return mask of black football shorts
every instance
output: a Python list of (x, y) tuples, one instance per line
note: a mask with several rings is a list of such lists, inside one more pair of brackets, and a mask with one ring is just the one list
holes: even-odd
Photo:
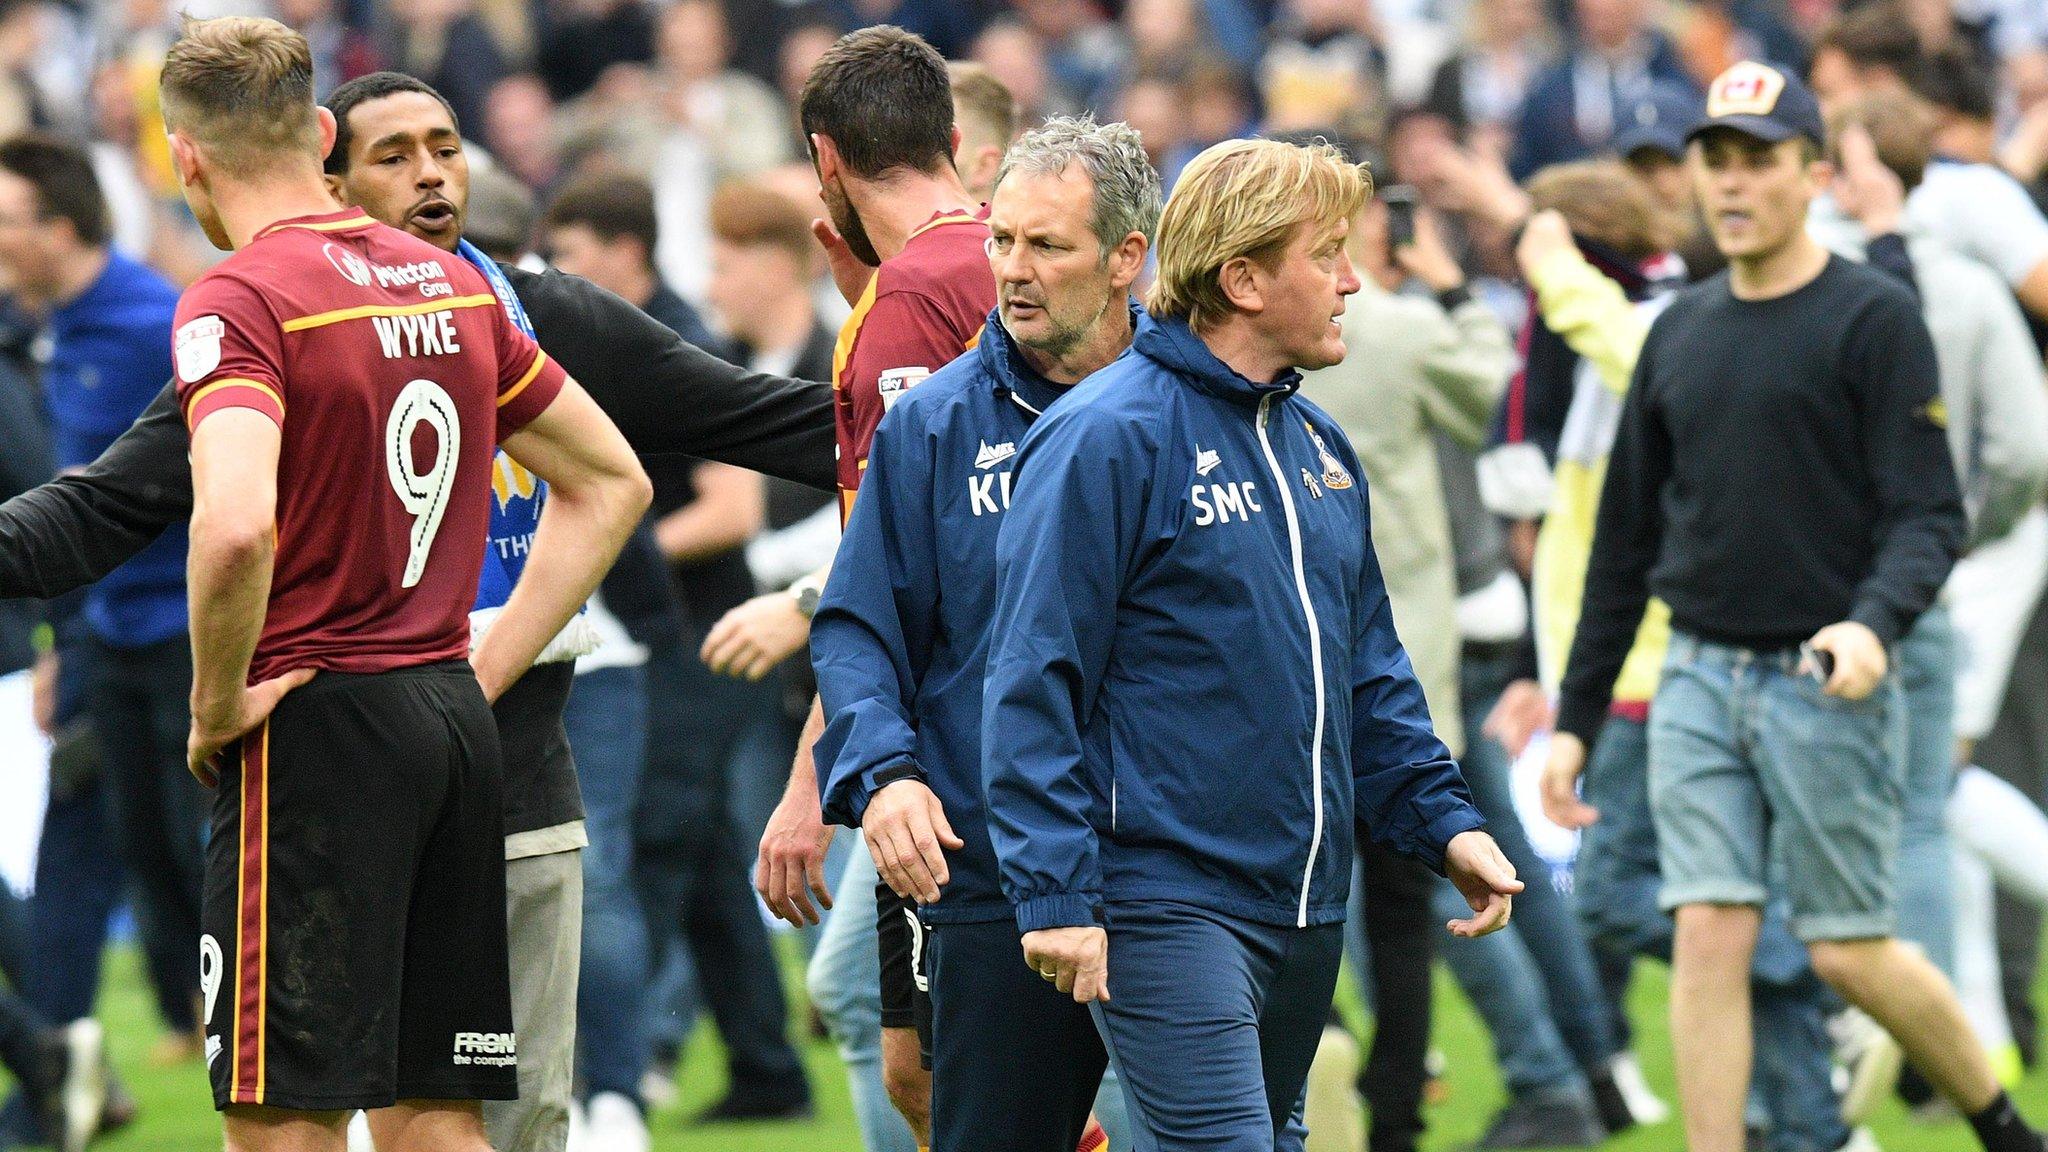
[(881, 973), (881, 1025), (885, 1028), (916, 1028), (919, 1040), (922, 1065), (928, 1072), (932, 1066), (932, 1009), (929, 991), (924, 929), (916, 904), (896, 895), (886, 882), (877, 882), (877, 940)]
[(516, 1047), (509, 990), (500, 752), (493, 716), (467, 663), (456, 661), (375, 674), (324, 673), (285, 697), (268, 721), (225, 751), (213, 810), (202, 918), (201, 973), (208, 1067), (216, 1108), (249, 1104), (304, 1110), (372, 1109), (411, 1099), (515, 1099)]

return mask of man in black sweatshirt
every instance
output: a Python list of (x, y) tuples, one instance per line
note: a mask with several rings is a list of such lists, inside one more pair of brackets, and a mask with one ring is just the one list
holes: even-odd
[(1944, 976), (1918, 952), (1894, 940), (1897, 851), (1902, 816), (1903, 705), (1889, 650), (1932, 602), (1965, 540), (1965, 517), (1946, 447), (1933, 346), (1912, 293), (1886, 274), (1832, 257), (1804, 231), (1807, 208), (1828, 180), (1819, 105), (1797, 77), (1747, 61), (1718, 77), (1688, 149), (1696, 190), (1730, 270), (1683, 292), (1654, 324), (1640, 357), (1607, 473), (1583, 607), (1565, 678), (1544, 787), (1546, 811), (1562, 825), (1581, 828), (1598, 816), (1573, 790), (1651, 593), (1671, 606), (1674, 638), (1650, 719), (1650, 791), (1664, 878), (1661, 905), (1677, 914), (1671, 1013), (1688, 1146), (1695, 1152), (1738, 1152), (1752, 1056), (1748, 974), (1770, 875), (1782, 868), (1793, 903), (1792, 925), (1824, 980), (1891, 1031), (1923, 1074), (1966, 1113), (1990, 1152), (2042, 1152), (2044, 1145), (2002, 1092)]
[[(744, 371), (694, 347), (616, 296), (578, 278), (502, 267), (544, 350), (578, 379), (640, 453), (687, 452), (829, 490), (835, 481), (830, 387)], [(574, 664), (565, 660), (538, 664), (494, 705), (504, 752), (504, 802), (515, 1021), (520, 1030), (520, 1100), (485, 1107), (493, 1147), (505, 1152), (560, 1152), (566, 1140), (574, 1022), (583, 814), (575, 771), (562, 725)], [(85, 471), (43, 485), (0, 505), (0, 597), (49, 597), (96, 580), (192, 512), (187, 436), (173, 389), (167, 387), (136, 423)], [(335, 193), (376, 218), (453, 252), (460, 241), (469, 175), (453, 113), (433, 89), (409, 77), (380, 72), (352, 81), (329, 97), (339, 128), (327, 170)]]

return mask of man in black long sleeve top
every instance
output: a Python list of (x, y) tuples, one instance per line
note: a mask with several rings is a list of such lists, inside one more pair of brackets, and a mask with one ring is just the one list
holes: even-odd
[[(680, 452), (738, 465), (828, 490), (835, 483), (831, 392), (828, 386), (744, 371), (696, 348), (619, 298), (578, 278), (501, 269), (546, 351), (581, 382), (641, 453)], [(512, 911), (514, 1019), (523, 1031), (531, 1020), (573, 1037), (575, 952), (565, 948), (521, 948), (522, 933), (540, 941), (575, 941), (582, 911), (571, 887), (544, 880), (579, 872), (583, 813), (562, 722), (574, 663), (540, 664), (506, 693), (495, 706), (504, 753), (508, 891), (516, 896)], [(84, 472), (51, 482), (0, 505), (0, 597), (50, 596), (98, 579), (192, 511), (187, 435), (173, 390), (168, 387), (137, 422)], [(453, 114), (434, 90), (408, 77), (383, 72), (344, 85), (330, 99), (340, 125), (328, 175), (336, 194), (382, 221), (452, 251), (460, 240), (468, 172)], [(521, 1099), (485, 1108), (493, 1146), (504, 1152), (560, 1152), (566, 1138), (570, 1049), (541, 1052), (521, 1043)]]
[(1941, 972), (1894, 938), (1896, 853), (1902, 814), (1903, 705), (1887, 651), (1933, 601), (1965, 539), (1964, 512), (1945, 444), (1933, 346), (1911, 292), (1885, 274), (1830, 257), (1803, 229), (1808, 206), (1827, 181), (1819, 106), (1797, 78), (1747, 62), (1718, 77), (1688, 152), (1696, 188), (1729, 271), (1683, 292), (1653, 325), (1636, 369), (1604, 487), (1582, 613), (1569, 661), (1545, 785), (1545, 808), (1559, 823), (1579, 828), (1598, 817), (1572, 791), (1650, 594), (1671, 605), (1674, 636), (1650, 722), (1651, 800), (1665, 879), (1660, 903), (1677, 914), (1671, 1013), (1688, 1143), (1693, 1152), (1737, 1152), (1751, 1059), (1748, 973), (1772, 868), (1788, 877), (1794, 926), (1821, 977), (1892, 1032), (1921, 1072), (1965, 1112), (1990, 1152), (2042, 1152), (2043, 1141), (2011, 1108)]

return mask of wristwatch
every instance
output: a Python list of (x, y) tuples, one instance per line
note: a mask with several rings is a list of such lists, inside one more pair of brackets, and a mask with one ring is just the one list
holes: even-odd
[(820, 601), (822, 588), (814, 579), (806, 578), (791, 586), (790, 591), (794, 598), (797, 610), (806, 619), (813, 619)]

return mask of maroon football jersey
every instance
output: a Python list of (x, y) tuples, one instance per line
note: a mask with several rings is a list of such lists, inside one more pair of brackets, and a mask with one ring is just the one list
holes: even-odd
[(889, 406), (905, 391), (976, 345), (996, 299), (995, 279), (985, 250), (989, 235), (985, 208), (973, 215), (965, 211), (938, 214), (911, 233), (903, 250), (880, 265), (838, 335), (834, 361), (835, 419), (842, 523), (850, 513), (876, 429)]
[(251, 683), (298, 668), (375, 672), (464, 657), (489, 521), (494, 446), (545, 410), (562, 388), (566, 376), (510, 319), (485, 277), (465, 260), (354, 211), (280, 221), (193, 284), (179, 301), (174, 348), (180, 398), (189, 429), (225, 408), (252, 408), (278, 423), (283, 437), (277, 477), (276, 554), (268, 611), (251, 668)]

